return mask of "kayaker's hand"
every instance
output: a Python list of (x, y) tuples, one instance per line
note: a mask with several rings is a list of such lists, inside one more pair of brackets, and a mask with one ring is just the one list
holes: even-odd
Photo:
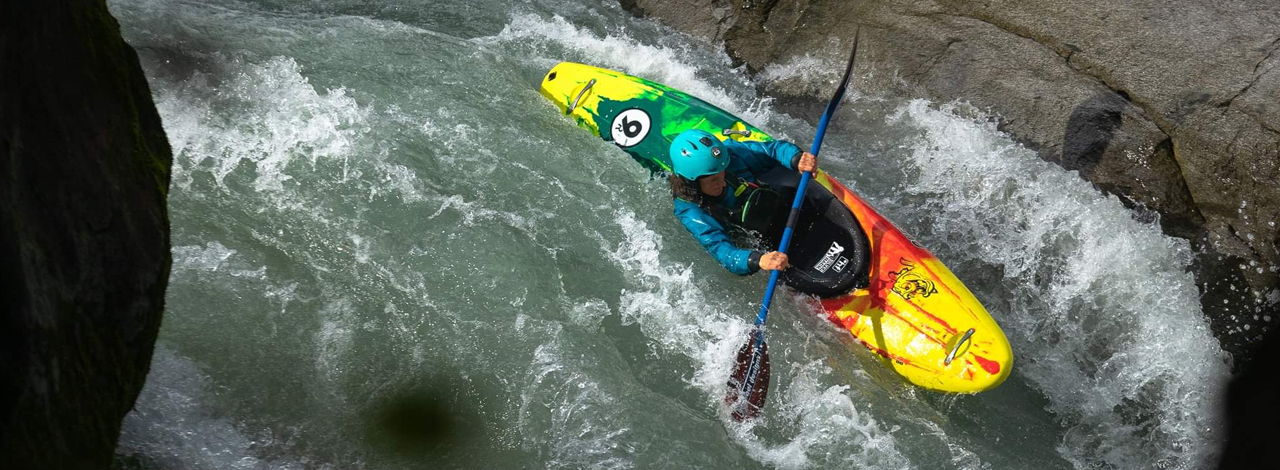
[(780, 252), (772, 251), (761, 256), (759, 263), (760, 268), (766, 270), (784, 270), (789, 267), (788, 258), (786, 254)]
[(817, 166), (816, 161), (816, 156), (806, 151), (802, 155), (797, 165), (797, 170), (801, 171), (810, 172), (816, 171)]

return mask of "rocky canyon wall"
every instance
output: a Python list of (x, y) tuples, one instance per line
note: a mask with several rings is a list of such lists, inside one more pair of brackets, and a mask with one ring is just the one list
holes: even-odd
[(167, 207), (171, 151), (135, 52), (123, 39), (103, 0), (0, 1), (0, 310), (0, 467), (11, 469), (57, 469), (110, 468), (123, 416), (130, 410), (145, 380), (161, 318), (171, 259)]

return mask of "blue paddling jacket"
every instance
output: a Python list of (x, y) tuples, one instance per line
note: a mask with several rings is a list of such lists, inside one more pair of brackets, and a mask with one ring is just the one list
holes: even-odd
[[(699, 204), (676, 196), (673, 201), (674, 214), (703, 247), (725, 268), (738, 275), (749, 275), (759, 270), (760, 251), (740, 248), (733, 244), (723, 224)], [(802, 154), (801, 149), (789, 142), (778, 141), (762, 142), (740, 142), (729, 139), (722, 142), (731, 159), (726, 171), (726, 181), (756, 182), (757, 176), (781, 165), (789, 169), (795, 169)], [(729, 183), (719, 198), (702, 194), (703, 204), (719, 206), (727, 211), (736, 208), (738, 203), (732, 183)]]

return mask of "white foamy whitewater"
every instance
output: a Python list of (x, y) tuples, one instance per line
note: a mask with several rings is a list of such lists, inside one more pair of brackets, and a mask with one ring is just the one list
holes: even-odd
[(850, 93), (825, 144), (821, 164), (944, 260), (981, 299), (1012, 340), (1017, 359), (1009, 381), (992, 391), (970, 396), (941, 395), (907, 386), (814, 309), (809, 299), (785, 293), (776, 298), (769, 321), (773, 388), (763, 417), (746, 424), (733, 423), (720, 403), (733, 355), (750, 327), (765, 278), (732, 276), (713, 262), (672, 217), (669, 190), (614, 147), (576, 126), (536, 92), (542, 73), (561, 60), (589, 63), (641, 76), (693, 93), (779, 136), (806, 143), (815, 131), (802, 117), (778, 113), (752, 80), (797, 80), (821, 94), (839, 67), (816, 54), (750, 78), (716, 48), (630, 16), (615, 4), (560, 0), (511, 2), (361, 2), (112, 0), (109, 5), (143, 62), (175, 154), (170, 209), (174, 258), (166, 315), (147, 386), (125, 423), (116, 459), (121, 469), (581, 468), (1194, 469), (1212, 467), (1221, 438), (1218, 405), (1229, 365), (1198, 311), (1187, 243), (1168, 238), (1072, 173), (1042, 162), (989, 125), (949, 106)]

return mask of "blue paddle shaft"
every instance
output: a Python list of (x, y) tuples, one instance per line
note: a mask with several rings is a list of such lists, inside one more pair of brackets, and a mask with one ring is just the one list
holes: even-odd
[[(764, 341), (763, 325), (766, 321), (772, 297), (780, 274), (779, 270), (772, 271), (755, 324), (752, 353), (741, 383), (736, 387), (735, 416), (749, 416), (748, 400), (752, 393), (764, 358), (762, 352)], [(855, 29), (854, 43), (844, 76), (833, 97), (828, 103), (819, 123), (809, 154), (818, 155), (829, 122), (844, 94), (852, 71), (857, 50), (858, 33)], [(811, 172), (805, 171), (802, 175), (787, 221), (778, 251), (785, 254), (789, 246), (802, 202), (811, 176)], [(763, 393), (760, 402), (754, 406), (763, 406)]]
[[(788, 249), (808, 184), (811, 178), (811, 172), (805, 171), (802, 175), (795, 197), (793, 201), (778, 251), (785, 254)], [(829, 103), (819, 123), (815, 137), (809, 152), (816, 157), (820, 149), (830, 119), (845, 90), (842, 85), (836, 95)], [(780, 274), (780, 270), (773, 270), (764, 294), (760, 310), (755, 323), (757, 327), (765, 323), (778, 279)], [(762, 342), (762, 336), (757, 339), (757, 343)]]

